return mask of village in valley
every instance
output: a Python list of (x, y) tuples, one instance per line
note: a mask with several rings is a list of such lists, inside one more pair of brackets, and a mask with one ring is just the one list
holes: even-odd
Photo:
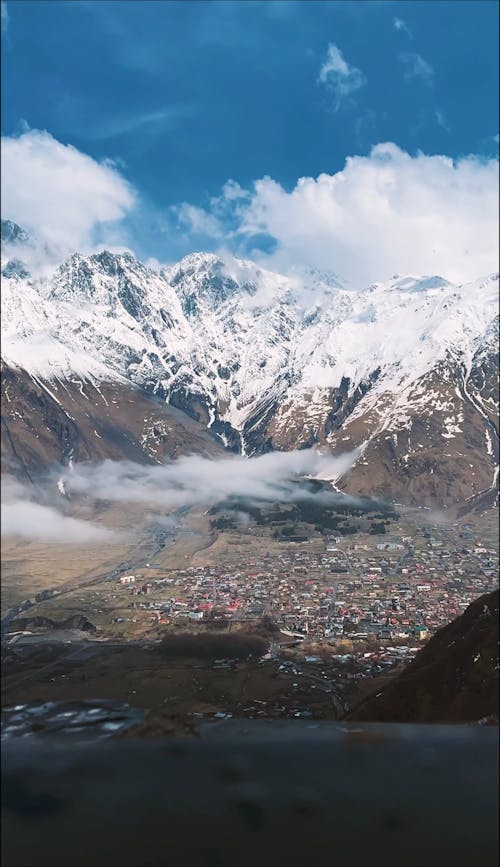
[[(465, 610), (471, 601), (497, 586), (498, 550), (487, 532), (482, 539), (472, 523), (431, 520), (422, 509), (386, 516), (383, 534), (379, 524), (362, 520), (355, 533), (329, 531), (303, 523), (287, 538), (271, 521), (263, 525), (251, 520), (235, 527), (227, 519), (204, 514), (212, 529), (210, 544), (186, 555), (183, 542), (193, 534), (186, 531), (142, 565), (115, 571), (101, 581), (65, 594), (49, 590), (42, 594), (32, 612), (22, 609), (3, 642), (21, 669), (42, 638), (54, 642), (59, 630), (47, 626), (68, 613), (87, 624), (88, 633), (65, 631), (66, 654), (70, 653), (81, 675), (82, 658), (91, 659), (98, 653), (166, 648), (165, 664), (179, 671), (175, 699), (201, 664), (190, 660), (189, 642), (204, 636), (219, 636), (221, 652), (208, 654), (201, 665), (208, 683), (198, 687), (198, 700), (183, 698), (182, 707), (192, 706), (194, 718), (261, 717), (339, 718), (372, 685), (373, 678), (383, 678), (407, 665), (431, 636)], [(224, 643), (252, 633), (260, 635), (264, 648), (253, 657), (235, 659)], [(49, 680), (54, 690), (72, 680), (61, 656)], [(188, 641), (183, 660), (168, 657), (168, 642), (178, 636)], [(223, 688), (217, 702), (211, 694), (213, 677), (232, 679), (232, 688)], [(141, 683), (122, 697), (140, 703)], [(246, 685), (241, 696), (236, 688), (240, 676)], [(171, 707), (168, 692), (162, 702)]]

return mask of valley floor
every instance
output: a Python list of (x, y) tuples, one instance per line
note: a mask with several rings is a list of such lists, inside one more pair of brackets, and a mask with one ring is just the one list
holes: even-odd
[[(304, 542), (293, 544), (274, 538), (268, 527), (247, 526), (239, 530), (213, 531), (208, 513), (196, 509), (181, 517), (167, 533), (134, 507), (103, 509), (98, 520), (121, 536), (107, 546), (51, 546), (10, 539), (3, 546), (2, 707), (51, 701), (115, 699), (150, 712), (142, 732), (188, 727), (197, 719), (212, 719), (216, 714), (240, 717), (338, 719), (377, 685), (381, 688), (412, 659), (422, 643), (413, 627), (420, 622), (423, 638), (460, 613), (472, 599), (493, 588), (498, 579), (498, 539), (495, 513), (457, 521), (416, 509), (403, 509), (384, 537), (361, 533), (332, 541), (312, 530)], [(266, 633), (271, 649), (268, 659), (236, 662), (166, 657), (160, 649), (161, 637), (187, 631), (200, 635), (213, 628), (227, 635), (230, 631), (261, 629), (266, 617), (279, 622), (280, 631)], [(201, 621), (188, 620), (187, 611), (196, 610), (197, 600), (210, 600), (225, 612), (220, 622), (205, 622), (211, 602)], [(90, 634), (58, 627), (67, 617), (85, 616), (96, 629)], [(381, 624), (370, 630), (369, 617)], [(236, 586), (231, 595), (219, 587)], [(24, 611), (18, 604), (30, 600)]]

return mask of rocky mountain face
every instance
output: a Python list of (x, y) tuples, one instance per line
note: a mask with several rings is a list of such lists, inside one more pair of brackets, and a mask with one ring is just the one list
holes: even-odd
[(54, 464), (69, 464), (80, 461), (110, 459), (155, 462), (192, 453), (213, 456), (223, 453), (224, 449), (204, 427), (179, 410), (155, 399), (135, 386), (109, 381), (101, 382), (76, 378), (46, 382), (20, 369), (2, 366), (2, 425), (1, 454), (3, 471), (32, 480), (40, 471)]
[(405, 670), (384, 688), (378, 690), (350, 711), (346, 718), (353, 721), (442, 723), (449, 722), (498, 722), (499, 680), (498, 646), (499, 634), (499, 590), (476, 599), (462, 615), (436, 633)]
[(1, 239), (3, 244), (9, 245), (28, 243), (30, 239), (28, 233), (17, 224), (9, 220), (1, 220)]
[[(165, 425), (176, 408), (189, 431), (192, 451), (200, 448), (199, 436), (207, 448), (224, 448), (250, 455), (274, 449), (304, 448), (318, 443), (340, 453), (356, 448), (359, 456), (349, 476), (336, 480), (338, 488), (422, 504), (488, 506), (495, 502), (498, 470), (498, 274), (458, 287), (439, 277), (396, 277), (358, 291), (343, 289), (335, 278), (312, 271), (291, 277), (267, 272), (250, 262), (198, 252), (169, 267), (151, 269), (127, 253), (75, 254), (48, 277), (33, 273), (22, 260), (23, 232), (9, 223), (2, 251), (2, 357), (4, 368), (4, 448), (8, 452), (20, 438), (15, 428), (35, 409), (30, 444), (35, 463), (56, 453), (68, 460), (72, 446), (62, 445), (55, 418), (66, 412), (80, 433), (78, 458), (132, 452), (149, 460), (168, 454), (167, 437), (155, 455), (142, 445), (133, 447), (130, 438), (145, 443), (144, 419), (153, 405), (156, 420), (165, 412)], [(126, 425), (127, 437), (98, 428), (109, 392), (115, 394), (111, 413), (115, 426)], [(49, 419), (41, 416), (40, 394), (53, 401)]]

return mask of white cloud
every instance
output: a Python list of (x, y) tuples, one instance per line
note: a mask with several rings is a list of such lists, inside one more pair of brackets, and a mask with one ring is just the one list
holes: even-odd
[(2, 481), (1, 529), (2, 536), (19, 536), (27, 540), (62, 543), (67, 544), (90, 542), (97, 543), (105, 543), (113, 536), (111, 532), (89, 522), (64, 515), (57, 509), (49, 505), (39, 503), (34, 500), (35, 489), (20, 484), (15, 480), (5, 477)]
[(248, 198), (248, 192), (243, 188), (238, 183), (233, 180), (228, 180), (225, 184), (222, 189), (222, 193), (223, 197), (226, 201), (236, 200)]
[(310, 475), (325, 478), (339, 478), (353, 465), (356, 454), (348, 453), (337, 456), (311, 449), (288, 452), (275, 452), (252, 458), (233, 456), (216, 460), (194, 455), (181, 458), (162, 466), (146, 466), (129, 462), (106, 461), (92, 465), (76, 465), (64, 480), (66, 490), (72, 494), (83, 494), (97, 499), (133, 502), (171, 509), (200, 505), (210, 505), (237, 495), (269, 501), (291, 501), (307, 495), (297, 481), (301, 476)]
[(7, 32), (9, 21), (9, 17), (6, 0), (1, 0), (1, 31), (3, 35)]
[(188, 109), (169, 108), (157, 111), (146, 112), (117, 117), (108, 116), (92, 123), (80, 131), (80, 134), (87, 135), (88, 139), (103, 140), (115, 138), (132, 133), (137, 133), (143, 136), (147, 134), (148, 130), (160, 133), (173, 126), (178, 120), (188, 113)]
[(412, 52), (400, 53), (399, 58), (404, 67), (404, 75), (406, 80), (410, 80), (416, 78), (421, 80), (430, 86), (433, 83), (434, 69), (420, 54)]
[(222, 239), (224, 236), (223, 230), (218, 220), (212, 215), (202, 208), (186, 203), (171, 207), (171, 212), (176, 216), (181, 227), (187, 228), (190, 234), (199, 235)]
[(1, 177), (1, 204), (3, 217), (13, 220), (38, 238), (41, 243), (49, 246), (56, 256), (64, 256), (77, 250), (82, 252), (92, 248), (96, 241), (108, 233), (115, 244), (126, 244), (126, 237), (119, 223), (134, 206), (135, 195), (132, 187), (109, 162), (100, 163), (70, 145), (64, 145), (45, 131), (29, 130), (16, 137), (3, 137), (1, 142), (2, 152)]
[(26, 501), (19, 501), (1, 505), (1, 528), (2, 536), (16, 535), (29, 540), (70, 544), (88, 542), (107, 542), (111, 534), (103, 529), (85, 521), (65, 516), (53, 508), (32, 502)]
[[(28, 540), (71, 544), (90, 542), (98, 544), (119, 538), (118, 534), (84, 520), (71, 517), (61, 511), (84, 496), (87, 503), (100, 500), (140, 504), (157, 509), (171, 510), (194, 506), (208, 506), (236, 496), (244, 496), (250, 499), (290, 502), (313, 495), (298, 482), (305, 476), (329, 479), (338, 478), (350, 469), (358, 453), (352, 452), (337, 456), (314, 449), (287, 452), (274, 452), (250, 459), (235, 455), (216, 460), (194, 455), (184, 457), (161, 466), (150, 466), (124, 461), (107, 460), (100, 463), (75, 465), (71, 470), (57, 468), (50, 483), (38, 488), (19, 483), (16, 479), (7, 476), (2, 479), (1, 536), (17, 535)], [(174, 517), (155, 512), (145, 520), (170, 529), (175, 526)], [(60, 495), (56, 494), (56, 483), (62, 484), (67, 498), (60, 504)], [(319, 496), (336, 502), (341, 495), (326, 491)]]
[(321, 67), (318, 79), (318, 83), (324, 84), (333, 97), (333, 110), (338, 111), (344, 99), (362, 87), (366, 81), (364, 74), (357, 68), (348, 64), (339, 48), (334, 44), (329, 44), (325, 61)]
[(393, 20), (393, 25), (396, 30), (400, 32), (405, 32), (408, 37), (412, 38), (412, 33), (410, 29), (404, 20), (400, 18), (396, 17)]
[(277, 241), (277, 249), (269, 255), (260, 254), (259, 261), (267, 267), (286, 272), (294, 268), (312, 264), (327, 271), (334, 271), (356, 288), (377, 280), (389, 279), (393, 274), (438, 274), (452, 281), (462, 282), (498, 270), (498, 159), (481, 160), (471, 155), (455, 161), (446, 156), (418, 153), (413, 157), (392, 143), (377, 144), (367, 156), (354, 156), (347, 159), (345, 167), (335, 174), (301, 178), (289, 193), (272, 178), (265, 177), (255, 182), (248, 199), (238, 199), (229, 219), (219, 206), (210, 216), (218, 218), (217, 239), (228, 225), (236, 227), (226, 231), (224, 242), (238, 253), (248, 239), (259, 233), (266, 233)]

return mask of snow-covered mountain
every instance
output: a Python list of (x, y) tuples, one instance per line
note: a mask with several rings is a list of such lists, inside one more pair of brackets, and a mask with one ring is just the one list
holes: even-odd
[(15, 258), (8, 243), (2, 261), (2, 361), (12, 371), (22, 371), (55, 400), (77, 388), (141, 389), (141, 393), (185, 412), (224, 446), (250, 455), (273, 448), (292, 448), (321, 443), (339, 451), (360, 447), (360, 457), (344, 487), (425, 502), (449, 503), (492, 496), (498, 471), (497, 374), (498, 274), (459, 286), (438, 277), (397, 276), (359, 291), (343, 289), (336, 278), (313, 271), (292, 277), (272, 273), (245, 261), (196, 252), (174, 265), (154, 270), (127, 254), (74, 255), (49, 278), (36, 278), (22, 263), (22, 238), (10, 224), (8, 233), (16, 235)]

